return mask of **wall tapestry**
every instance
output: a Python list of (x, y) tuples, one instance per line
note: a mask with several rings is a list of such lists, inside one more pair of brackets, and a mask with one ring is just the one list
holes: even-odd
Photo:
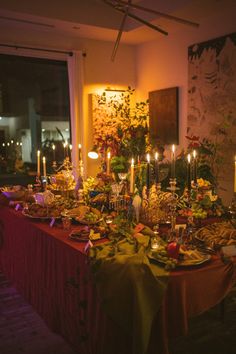
[(212, 151), (212, 168), (220, 182), (225, 166), (230, 172), (227, 180), (233, 180), (233, 162), (236, 151), (236, 32), (216, 39), (201, 43), (192, 45), (188, 49), (188, 122), (187, 135), (206, 142)]

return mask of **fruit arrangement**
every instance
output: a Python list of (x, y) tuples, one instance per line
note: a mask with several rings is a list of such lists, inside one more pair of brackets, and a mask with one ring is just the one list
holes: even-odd
[(28, 209), (24, 209), (24, 214), (27, 216), (35, 218), (52, 218), (52, 217), (56, 218), (60, 217), (62, 210), (62, 208), (56, 207), (54, 205), (50, 205), (46, 207), (43, 206), (35, 203), (28, 206)]

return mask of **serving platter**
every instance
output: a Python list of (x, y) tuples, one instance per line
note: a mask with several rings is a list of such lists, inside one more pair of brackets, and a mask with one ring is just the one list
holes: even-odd
[(31, 219), (47, 220), (52, 219), (59, 219), (61, 218), (60, 214), (59, 216), (52, 216), (54, 215), (48, 216), (41, 216), (33, 215), (29, 214), (23, 210), (22, 212), (22, 216), (23, 215)]
[[(209, 254), (202, 254), (202, 255), (201, 259), (181, 259), (177, 261), (176, 267), (187, 267), (198, 266), (203, 264), (211, 260), (211, 255)], [(152, 251), (149, 251), (147, 255), (150, 260), (162, 265), (165, 266), (167, 262), (161, 260), (156, 257), (155, 256)]]

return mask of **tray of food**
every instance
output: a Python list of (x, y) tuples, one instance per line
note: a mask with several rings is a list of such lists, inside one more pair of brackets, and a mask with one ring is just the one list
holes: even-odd
[(61, 209), (55, 208), (55, 205), (43, 206), (39, 204), (35, 203), (33, 204), (28, 206), (28, 208), (24, 208), (22, 212), (23, 215), (29, 218), (34, 219), (41, 219), (60, 218), (61, 216)]
[(79, 207), (73, 208), (69, 210), (66, 210), (62, 212), (62, 216), (67, 216), (72, 218), (78, 222), (82, 224), (89, 225), (93, 225), (98, 223), (102, 220), (102, 216), (101, 212), (97, 209), (89, 206), (84, 205), (80, 205)]
[(207, 262), (211, 259), (211, 255), (203, 253), (197, 249), (186, 249), (185, 247), (181, 246), (176, 254), (173, 258), (168, 251), (168, 245), (163, 245), (155, 249), (150, 249), (147, 255), (150, 260), (162, 265), (169, 270), (173, 269), (177, 267), (189, 267), (198, 266), (203, 264)]
[(69, 239), (74, 240), (72, 241), (83, 242), (92, 241), (92, 242), (100, 240), (107, 237), (105, 236), (107, 236), (105, 227), (100, 226), (88, 227), (90, 226), (85, 226), (81, 228), (76, 230), (76, 229), (72, 231), (69, 235)]
[(224, 222), (213, 223), (201, 228), (197, 230), (194, 236), (196, 240), (208, 246), (213, 247), (219, 248), (223, 246), (232, 245), (236, 245), (236, 230), (234, 226), (229, 222), (228, 221), (224, 221)]

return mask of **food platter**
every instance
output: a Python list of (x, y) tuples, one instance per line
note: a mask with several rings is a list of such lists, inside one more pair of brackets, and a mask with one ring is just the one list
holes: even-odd
[(22, 216), (23, 215), (31, 219), (40, 220), (58, 219), (62, 218), (60, 217), (62, 216), (52, 216), (54, 215), (46, 216), (42, 216), (32, 215), (23, 210), (22, 212)]
[(86, 242), (91, 241), (93, 242), (98, 241), (102, 239), (106, 238), (106, 234), (95, 234), (97, 233), (92, 234), (91, 235), (90, 230), (87, 230), (83, 229), (79, 231), (73, 230), (69, 235), (69, 239), (74, 241), (81, 242)]
[[(176, 267), (187, 267), (198, 266), (210, 261), (211, 257), (211, 255), (207, 254), (201, 254), (201, 258), (197, 259), (179, 259), (177, 263), (176, 262)], [(162, 265), (165, 266), (167, 262), (161, 260), (155, 257), (151, 249), (147, 255), (150, 260)]]

